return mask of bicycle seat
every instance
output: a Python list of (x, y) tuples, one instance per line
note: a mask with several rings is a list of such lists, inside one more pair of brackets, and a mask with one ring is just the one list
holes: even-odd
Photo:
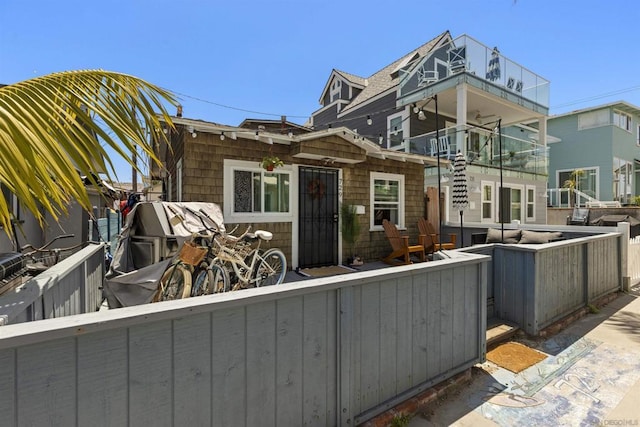
[(256, 236), (261, 239), (265, 241), (269, 241), (273, 238), (273, 234), (271, 232), (262, 230), (256, 230), (255, 233)]

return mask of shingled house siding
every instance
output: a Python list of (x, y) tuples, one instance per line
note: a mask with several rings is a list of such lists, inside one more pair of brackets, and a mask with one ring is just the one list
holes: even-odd
[[(423, 211), (423, 166), (415, 163), (378, 159), (366, 156), (361, 148), (339, 137), (332, 135), (314, 140), (294, 142), (290, 146), (279, 144), (270, 145), (253, 140), (239, 138), (235, 140), (227, 138), (223, 141), (216, 135), (200, 132), (195, 139), (189, 134), (177, 141), (175, 153), (176, 160), (184, 147), (183, 164), (183, 201), (195, 201), (212, 202), (218, 204), (224, 209), (224, 159), (229, 159), (260, 162), (263, 156), (271, 153), (278, 156), (288, 165), (293, 163), (310, 166), (326, 167), (325, 162), (291, 157), (298, 153), (304, 153), (331, 156), (355, 160), (360, 163), (351, 164), (337, 163), (332, 166), (343, 171), (343, 202), (365, 206), (365, 215), (357, 216), (362, 225), (361, 233), (354, 250), (367, 261), (377, 260), (387, 255), (391, 249), (383, 231), (370, 231), (370, 172), (380, 172), (394, 174), (401, 174), (405, 176), (405, 224), (412, 243), (417, 242), (417, 220)], [(262, 229), (271, 231), (275, 237), (263, 247), (277, 247), (283, 250), (290, 264), (292, 259), (292, 232), (293, 226), (292, 222), (239, 224), (238, 232), (244, 231), (249, 224), (253, 230)], [(236, 224), (225, 223), (227, 229), (232, 229)], [(170, 164), (175, 175), (175, 159)], [(344, 258), (352, 254), (343, 253)]]
[(360, 236), (353, 250), (367, 261), (377, 260), (391, 253), (391, 248), (385, 235), (384, 231), (370, 231), (371, 204), (370, 193), (370, 172), (381, 172), (395, 174), (401, 174), (405, 176), (405, 223), (407, 230), (402, 233), (410, 236), (410, 243), (416, 244), (418, 240), (417, 219), (421, 217), (424, 209), (423, 166), (418, 164), (387, 161), (378, 159), (369, 158), (366, 164), (359, 164), (343, 168), (343, 199), (345, 203), (364, 205), (366, 214), (358, 216), (361, 226)]

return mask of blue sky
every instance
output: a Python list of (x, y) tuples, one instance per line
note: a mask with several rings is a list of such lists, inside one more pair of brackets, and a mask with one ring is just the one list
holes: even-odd
[[(408, 2), (309, 0), (270, 1), (144, 0), (60, 0), (0, 1), (0, 83), (8, 84), (57, 71), (98, 68), (135, 75), (177, 93), (184, 108), (184, 116), (236, 126), (245, 118), (279, 119), (282, 114), (300, 124), (318, 107), (319, 96), (333, 67), (365, 78), (448, 29), (454, 38), (465, 33), (488, 46), (498, 46), (502, 54), (551, 82), (551, 115), (621, 100), (640, 107), (640, 55), (637, 50), (640, 9), (635, 0), (584, 1), (542, 0), (426, 1)], [(123, 161), (115, 160), (119, 180), (131, 181), (131, 172)]]

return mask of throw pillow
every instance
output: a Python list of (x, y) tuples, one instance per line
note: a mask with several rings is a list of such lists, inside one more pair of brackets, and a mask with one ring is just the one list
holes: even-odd
[(520, 239), (521, 234), (521, 230), (504, 230), (504, 241), (501, 240), (502, 234), (502, 230), (490, 228), (487, 231), (487, 237), (485, 243), (510, 243), (512, 244), (517, 243)]

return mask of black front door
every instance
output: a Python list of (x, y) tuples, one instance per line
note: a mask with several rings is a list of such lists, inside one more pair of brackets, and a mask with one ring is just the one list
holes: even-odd
[(298, 264), (300, 268), (334, 265), (338, 264), (338, 220), (339, 216), (338, 197), (338, 171), (336, 170), (301, 167), (299, 171), (299, 260)]

